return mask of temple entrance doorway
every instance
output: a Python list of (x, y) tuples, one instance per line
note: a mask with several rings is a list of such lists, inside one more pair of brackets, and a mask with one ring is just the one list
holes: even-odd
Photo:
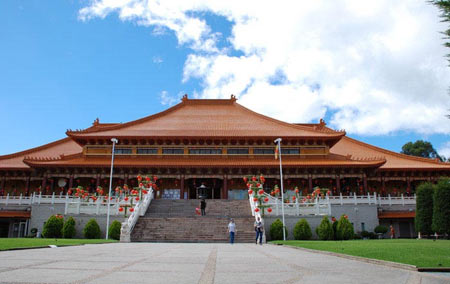
[(202, 198), (209, 199), (221, 199), (221, 193), (223, 186), (223, 182), (221, 179), (213, 178), (192, 178), (186, 180), (188, 192), (189, 199), (198, 199)]

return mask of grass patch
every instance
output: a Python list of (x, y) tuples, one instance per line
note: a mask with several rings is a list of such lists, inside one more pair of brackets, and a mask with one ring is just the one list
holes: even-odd
[(50, 245), (65, 246), (70, 245), (93, 244), (108, 243), (112, 243), (117, 242), (116, 240), (94, 239), (56, 239), (34, 238), (0, 238), (0, 250), (6, 250), (18, 248), (29, 248), (46, 246)]
[(281, 244), (318, 250), (327, 251), (375, 259), (414, 265), (418, 267), (450, 267), (450, 240), (440, 240), (436, 241), (430, 240), (402, 239), (396, 239), (392, 240), (361, 240), (339, 241), (273, 241), (274, 244)]

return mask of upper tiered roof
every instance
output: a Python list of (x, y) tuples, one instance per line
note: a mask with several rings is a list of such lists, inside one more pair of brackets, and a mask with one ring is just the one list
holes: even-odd
[(336, 141), (345, 135), (345, 131), (336, 131), (323, 127), (312, 128), (283, 122), (254, 112), (238, 104), (234, 96), (229, 99), (188, 99), (186, 95), (180, 103), (160, 113), (126, 123), (108, 126), (97, 129), (90, 128), (85, 130), (77, 131), (68, 130), (67, 135), (76, 138), (109, 138), (114, 137), (118, 138), (161, 137), (181, 137), (185, 138), (196, 137), (229, 138), (244, 138), (248, 137), (277, 138), (277, 137), (334, 140)]

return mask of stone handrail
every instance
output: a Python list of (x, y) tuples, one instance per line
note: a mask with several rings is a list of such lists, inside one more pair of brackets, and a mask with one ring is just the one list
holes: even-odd
[(315, 198), (314, 201), (305, 203), (298, 202), (298, 198), (295, 203), (282, 203), (281, 199), (265, 194), (265, 197), (269, 198), (269, 201), (264, 204), (270, 205), (273, 211), (267, 214), (280, 216), (282, 211), (281, 206), (284, 206), (284, 211), (285, 215), (291, 216), (310, 215), (331, 215), (331, 203), (328, 198), (322, 199)]
[(123, 222), (121, 227), (120, 242), (130, 242), (131, 240), (131, 233), (138, 220), (140, 216), (144, 216), (150, 204), (153, 199), (153, 194), (154, 192), (152, 188), (150, 188), (148, 193), (144, 195), (144, 198), (135, 205), (134, 210), (127, 219)]

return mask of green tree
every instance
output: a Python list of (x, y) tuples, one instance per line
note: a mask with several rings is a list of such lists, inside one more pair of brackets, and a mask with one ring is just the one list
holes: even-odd
[(426, 182), (419, 185), (416, 192), (416, 209), (415, 226), (416, 232), (420, 232), (422, 234), (428, 235), (433, 233), (432, 227), (433, 217), (433, 186), (430, 182)]
[[(430, 0), (431, 3), (438, 7), (441, 12), (441, 17), (443, 22), (450, 22), (450, 0)], [(444, 39), (448, 41), (447, 42), (443, 44), (450, 49), (450, 28), (443, 32), (442, 32), (444, 35)], [(449, 61), (450, 63), (450, 54), (447, 55)]]
[(429, 158), (437, 158), (441, 160), (442, 162), (442, 159), (438, 154), (436, 150), (435, 150), (430, 142), (425, 141), (421, 140), (417, 140), (415, 143), (409, 142), (403, 145), (401, 153), (403, 154), (420, 157)]
[(87, 239), (97, 239), (101, 238), (101, 233), (100, 228), (96, 220), (94, 219), (90, 219), (85, 226), (83, 230), (84, 237)]
[[(283, 230), (283, 224), (280, 219), (276, 219), (271, 225), (269, 231), (269, 235), (270, 233), (271, 240), (283, 240), (283, 233), (282, 228)], [(285, 228), (285, 233), (287, 237), (288, 233), (286, 226)]]
[(46, 238), (61, 238), (62, 236), (62, 230), (64, 222), (63, 217), (60, 215), (53, 215), (49, 217), (49, 218), (45, 223), (43, 229), (43, 236)]
[(309, 224), (306, 219), (302, 219), (298, 221), (294, 227), (293, 231), (294, 239), (299, 240), (307, 240), (311, 239), (312, 235), (312, 232)]
[(450, 178), (444, 178), (439, 180), (436, 186), (434, 191), (433, 202), (433, 211), (432, 230), (439, 233), (445, 233), (450, 234)]
[(119, 221), (115, 220), (114, 220), (110, 226), (109, 228), (109, 232), (108, 234), (110, 239), (120, 240), (121, 223)]
[(316, 228), (316, 232), (320, 239), (323, 240), (333, 240), (334, 238), (334, 234), (332, 225), (330, 221), (329, 220), (328, 216), (324, 216), (319, 226)]
[(337, 231), (336, 236), (337, 234), (337, 239), (342, 240), (348, 240), (353, 238), (354, 236), (354, 230), (353, 226), (349, 221), (346, 216), (347, 215), (342, 215), (339, 220), (338, 223), (337, 227)]
[(76, 233), (75, 225), (75, 221), (73, 217), (69, 217), (64, 223), (62, 230), (63, 239), (64, 238), (69, 238), (69, 239), (74, 237)]

